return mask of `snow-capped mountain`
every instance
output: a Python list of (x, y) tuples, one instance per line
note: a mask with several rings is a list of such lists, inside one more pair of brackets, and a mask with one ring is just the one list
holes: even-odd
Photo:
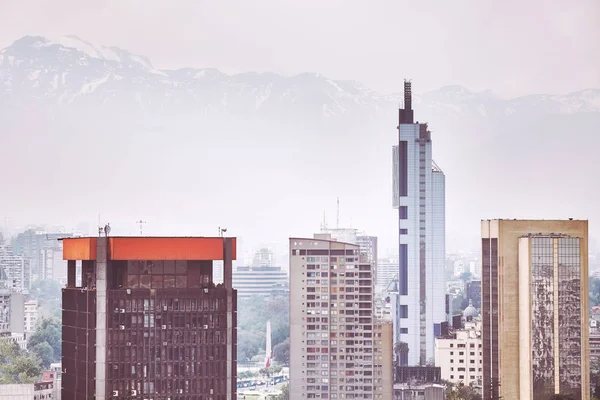
[[(352, 81), (338, 81), (312, 72), (287, 77), (272, 73), (248, 73), (228, 75), (214, 69), (159, 70), (145, 57), (114, 47), (95, 46), (72, 35), (54, 40), (27, 35), (0, 51), (0, 167), (3, 171), (3, 184), (10, 196), (0, 196), (0, 209), (10, 214), (21, 210), (24, 223), (46, 222), (64, 225), (95, 219), (99, 210), (113, 218), (132, 222), (145, 215), (154, 216), (156, 234), (205, 234), (218, 226), (226, 226), (253, 243), (279, 241), (290, 235), (314, 233), (324, 212), (323, 199), (341, 197), (345, 216), (352, 215), (352, 225), (381, 237), (382, 246), (394, 247), (397, 239), (397, 215), (391, 211), (391, 147), (397, 140), (397, 117), (403, 94), (381, 94)], [(448, 86), (414, 96), (415, 119), (431, 124), (434, 158), (446, 174), (448, 243), (465, 243), (465, 237), (479, 237), (478, 220), (498, 216), (548, 218), (559, 217), (600, 218), (600, 213), (590, 200), (600, 196), (594, 182), (600, 181), (600, 168), (596, 165), (600, 119), (600, 88), (561, 95), (531, 95), (507, 100), (488, 92), (473, 92), (461, 86)], [(418, 92), (418, 82), (413, 82), (413, 92)]]
[[(271, 73), (250, 73), (227, 75), (214, 69), (197, 69), (159, 70), (145, 57), (114, 47), (96, 46), (74, 36), (66, 36), (54, 41), (41, 37), (25, 36), (0, 52), (0, 102), (14, 104), (44, 103), (51, 107), (87, 107), (91, 106), (113, 108), (145, 109), (152, 112), (182, 112), (243, 115), (289, 113), (294, 110), (316, 117), (328, 118), (343, 115), (361, 114), (373, 119), (381, 110), (394, 109), (400, 104), (401, 96), (396, 94), (386, 95), (375, 92), (355, 82), (332, 80), (318, 74), (301, 74), (290, 78)], [(533, 95), (507, 100), (496, 97), (490, 92), (474, 93), (460, 86), (448, 86), (416, 97), (415, 104), (426, 114), (429, 110), (449, 116), (464, 114), (483, 117), (493, 117), (523, 113), (567, 113), (600, 111), (600, 89), (591, 89), (565, 95)]]

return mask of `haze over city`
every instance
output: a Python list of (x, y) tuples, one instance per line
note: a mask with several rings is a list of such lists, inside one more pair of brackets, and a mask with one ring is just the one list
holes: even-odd
[[(448, 249), (477, 248), (478, 220), (496, 217), (600, 217), (596, 208), (586, 200), (600, 196), (592, 182), (600, 178), (593, 162), (597, 138), (584, 129), (598, 122), (600, 76), (598, 72), (600, 39), (597, 2), (486, 2), (466, 1), (434, 3), (334, 1), (232, 3), (180, 2), (176, 8), (157, 2), (43, 2), (35, 6), (5, 1), (0, 16), (0, 47), (6, 47), (24, 35), (39, 35), (59, 43), (62, 35), (73, 34), (95, 46), (114, 46), (148, 57), (154, 68), (216, 68), (224, 73), (273, 72), (287, 77), (311, 71), (334, 81), (352, 80), (385, 95), (400, 92), (404, 77), (414, 80), (413, 90), (426, 104), (416, 110), (416, 118), (429, 122), (437, 144), (433, 157), (448, 176)], [(340, 197), (340, 225), (356, 227), (379, 236), (383, 251), (394, 252), (395, 226), (391, 201), (389, 145), (395, 142), (394, 111), (402, 100), (390, 95), (376, 122), (370, 114), (353, 127), (347, 114), (364, 110), (342, 107), (325, 121), (307, 111), (334, 98), (317, 86), (303, 101), (288, 103), (299, 110), (284, 122), (263, 115), (259, 124), (253, 116), (243, 115), (227, 125), (184, 118), (177, 112), (161, 110), (144, 119), (132, 112), (107, 110), (87, 118), (71, 108), (73, 100), (58, 102), (65, 111), (45, 121), (47, 104), (29, 104), (30, 121), (15, 123), (15, 114), (6, 107), (0, 117), (5, 124), (1, 157), (5, 171), (18, 164), (36, 193), (22, 189), (0, 200), (0, 209), (11, 232), (30, 225), (87, 226), (93, 230), (99, 216), (119, 234), (136, 234), (138, 219), (147, 220), (147, 234), (214, 234), (218, 226), (228, 226), (250, 248), (283, 242), (289, 235), (317, 230), (325, 211), (331, 225), (335, 223), (336, 198)], [(536, 94), (564, 95), (585, 89), (589, 90), (559, 103), (584, 101), (597, 112), (575, 108), (540, 110), (549, 101), (528, 96), (512, 103), (501, 104), (511, 98)], [(491, 118), (485, 107), (497, 106), (504, 115), (516, 103), (525, 119)], [(272, 87), (272, 75), (259, 75), (247, 81), (261, 89)], [(331, 138), (348, 137), (343, 152), (333, 149)], [(321, 184), (318, 178), (326, 166), (336, 182)], [(18, 175), (8, 173), (7, 186), (23, 183)], [(301, 128), (303, 114), (311, 121), (310, 132)], [(528, 118), (527, 113), (548, 113), (547, 118)], [(368, 93), (356, 101), (370, 102), (374, 95)], [(133, 95), (140, 87), (120, 87)], [(99, 94), (102, 86), (78, 98)]]
[(148, 1), (0, 0), (0, 362), (0, 398), (78, 400), (134, 399), (251, 400), (354, 399), (405, 400), (600, 400), (600, 186), (599, 148), (600, 108), (600, 3), (596, 0), (542, 0), (368, 1), (362, 0)]

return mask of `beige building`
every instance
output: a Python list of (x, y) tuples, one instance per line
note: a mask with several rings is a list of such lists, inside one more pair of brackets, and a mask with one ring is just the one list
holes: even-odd
[(441, 375), (442, 379), (458, 384), (462, 382), (465, 386), (472, 385), (481, 388), (483, 367), (482, 358), (481, 321), (471, 321), (465, 323), (465, 328), (454, 332), (451, 337), (443, 338), (436, 338), (435, 347), (435, 365), (441, 369)]
[(34, 332), (38, 321), (39, 313), (39, 305), (37, 300), (30, 300), (24, 303), (24, 329), (26, 334), (30, 334)]
[(290, 238), (290, 398), (299, 400), (316, 398), (339, 399), (349, 398), (358, 399), (392, 399), (393, 379), (393, 351), (392, 328), (391, 322), (374, 317), (374, 273), (372, 265), (359, 255), (359, 245), (334, 241), (329, 234), (318, 234), (313, 238)]
[(556, 392), (584, 400), (589, 400), (589, 376), (588, 307), (588, 222), (579, 220), (482, 220), (482, 314), (483, 382), (484, 398), (496, 398), (530, 400), (545, 399)]

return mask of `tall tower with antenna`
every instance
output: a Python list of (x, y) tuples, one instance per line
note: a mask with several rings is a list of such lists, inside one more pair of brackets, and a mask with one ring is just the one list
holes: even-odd
[(445, 175), (432, 159), (432, 136), (426, 123), (414, 122), (414, 112), (412, 108), (412, 97), (411, 82), (407, 80), (404, 83), (404, 108), (399, 110), (398, 128), (398, 145), (393, 147), (393, 207), (398, 209), (399, 227), (399, 262), (398, 281), (400, 318), (395, 321), (399, 337), (394, 340), (407, 343), (409, 351), (407, 359), (401, 360), (403, 365), (425, 365), (434, 359), (434, 340), (440, 331), (441, 323), (445, 321), (445, 281), (444, 277), (445, 257)]

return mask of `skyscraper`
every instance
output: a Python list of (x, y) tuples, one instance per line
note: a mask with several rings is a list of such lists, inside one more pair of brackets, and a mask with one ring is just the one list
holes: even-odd
[(525, 399), (539, 400), (546, 399), (556, 393), (583, 400), (589, 399), (589, 351), (587, 318), (588, 304), (588, 222), (579, 220), (491, 220), (482, 222), (482, 290), (483, 398)]
[[(63, 256), (68, 261), (67, 286), (63, 291), (62, 366), (62, 400), (146, 399), (199, 399), (236, 400), (236, 323), (237, 297), (232, 285), (232, 261), (236, 253), (236, 238), (179, 237), (175, 238), (145, 237), (64, 238)], [(224, 260), (224, 285), (215, 285), (213, 281), (213, 260)], [(77, 270), (81, 270), (81, 281), (77, 279)]]
[(290, 238), (290, 399), (333, 398), (374, 399), (391, 400), (393, 383), (392, 357), (393, 349), (391, 323), (376, 317), (373, 296), (374, 286), (372, 265), (367, 262), (366, 256), (360, 256), (360, 246), (324, 238), (322, 233), (318, 238)]
[(432, 145), (431, 134), (426, 123), (415, 123), (412, 105), (411, 82), (404, 81), (404, 108), (399, 110), (399, 145), (393, 147), (393, 206), (399, 210), (399, 272), (398, 276), (399, 290), (398, 302), (399, 318), (395, 321), (399, 337), (395, 340), (407, 343), (409, 351), (407, 360), (409, 365), (424, 365), (433, 361), (435, 337), (440, 333), (440, 324), (446, 319), (445, 306), (445, 281), (444, 277), (445, 255), (445, 175), (432, 159)]

